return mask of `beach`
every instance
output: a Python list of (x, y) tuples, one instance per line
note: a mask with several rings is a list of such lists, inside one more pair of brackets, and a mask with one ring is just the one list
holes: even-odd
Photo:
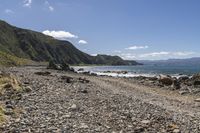
[[(13, 73), (21, 83), (24, 88), (29, 88), (29, 91), (21, 93), (21, 99), (7, 99), (1, 100), (2, 105), (4, 105), (6, 111), (9, 109), (10, 113), (6, 115), (7, 122), (1, 125), (0, 132), (56, 132), (109, 132), (118, 133), (133, 132), (137, 133), (144, 132), (164, 132), (162, 133), (169, 132), (177, 133), (184, 132), (200, 132), (200, 115), (199, 111), (200, 107), (200, 102), (198, 101), (199, 95), (190, 94), (190, 93), (183, 95), (179, 93), (179, 90), (175, 90), (150, 84), (141, 79), (100, 76), (55, 70), (46, 69), (45, 67), (15, 67), (2, 70), (7, 73)], [(18, 109), (17, 117), (11, 113)]]

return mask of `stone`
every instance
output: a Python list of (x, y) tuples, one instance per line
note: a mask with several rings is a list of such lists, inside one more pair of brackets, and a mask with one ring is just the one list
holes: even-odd
[(75, 110), (77, 109), (77, 105), (75, 104), (73, 104), (70, 108), (70, 109)]
[(67, 114), (62, 117), (64, 118), (70, 118), (71, 116), (71, 114)]
[(80, 126), (80, 128), (85, 129), (89, 128), (85, 123), (81, 123)]
[(188, 94), (190, 92), (186, 91), (179, 91), (180, 96), (181, 95)]
[(35, 72), (36, 75), (47, 76), (51, 74), (51, 73), (47, 71), (45, 72)]
[(152, 121), (148, 120), (142, 120), (141, 123), (144, 124), (148, 124)]
[(73, 79), (72, 77), (66, 76), (61, 76), (61, 79), (66, 81), (68, 83), (72, 83)]
[(134, 133), (140, 133), (145, 131), (146, 130), (142, 127), (137, 127), (134, 129)]
[(27, 92), (31, 92), (32, 90), (33, 89), (29, 86), (28, 86), (24, 88), (24, 91)]
[(85, 94), (89, 92), (85, 89), (81, 90), (80, 92)]
[(90, 81), (85, 78), (81, 78), (80, 76), (79, 81), (79, 82), (84, 83), (89, 83)]
[(181, 88), (180, 83), (177, 79), (174, 79), (173, 82), (173, 88), (178, 89), (180, 89)]
[(10, 104), (8, 104), (7, 103), (6, 108), (14, 109), (14, 106)]
[(195, 86), (200, 85), (200, 81), (198, 80), (196, 81), (194, 81), (193, 85)]
[(180, 81), (184, 81), (189, 79), (189, 77), (187, 76), (181, 76), (177, 79)]
[(193, 101), (197, 102), (200, 102), (200, 98), (198, 98)]
[(172, 80), (174, 79), (169, 76), (164, 75), (160, 75), (159, 82), (160, 83), (164, 85), (168, 86), (172, 85), (174, 81)]
[(174, 128), (173, 133), (180, 133), (180, 130), (179, 129), (175, 129)]
[(49, 60), (49, 63), (47, 67), (47, 69), (49, 69), (60, 70), (60, 68), (55, 62), (51, 60), (50, 62)]
[(82, 68), (80, 68), (76, 71), (84, 71), (84, 69)]

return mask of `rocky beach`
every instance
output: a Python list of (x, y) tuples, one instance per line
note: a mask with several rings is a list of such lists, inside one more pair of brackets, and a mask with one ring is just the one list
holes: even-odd
[(127, 78), (100, 76), (77, 73), (69, 71), (64, 71), (47, 69), (44, 67), (15, 67), (11, 68), (1, 69), (1, 74), (13, 75), (17, 81), (12, 83), (19, 84), (23, 91), (12, 91), (12, 86), (6, 86), (4, 91), (1, 95), (1, 102), (3, 117), (0, 132), (39, 132), (53, 132), (58, 133), (81, 132), (100, 132), (123, 133), (129, 132), (136, 133), (144, 132), (147, 133), (153, 133), (160, 132), (164, 133), (168, 132), (175, 133), (196, 133), (200, 132), (200, 103), (198, 89), (199, 91), (199, 78), (197, 74), (191, 78), (184, 77), (176, 80), (168, 76), (162, 76), (158, 79), (154, 78), (136, 77), (138, 78)]

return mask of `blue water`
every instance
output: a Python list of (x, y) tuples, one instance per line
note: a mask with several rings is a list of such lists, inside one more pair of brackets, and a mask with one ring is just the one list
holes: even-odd
[(154, 74), (152, 75), (165, 74), (173, 75), (177, 74), (190, 75), (197, 73), (200, 73), (200, 65), (194, 65), (186, 64), (182, 65), (176, 64), (144, 64), (146, 65), (132, 66), (90, 66), (84, 67), (84, 70), (87, 71), (97, 72), (110, 71), (127, 71), (132, 74)]

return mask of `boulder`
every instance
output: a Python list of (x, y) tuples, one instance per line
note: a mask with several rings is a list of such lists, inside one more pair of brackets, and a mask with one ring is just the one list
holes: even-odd
[(70, 66), (66, 63), (62, 63), (61, 65), (61, 69), (65, 71), (70, 71)]
[(66, 81), (68, 83), (72, 83), (73, 82), (73, 78), (68, 76), (61, 76), (61, 79)]
[(80, 68), (76, 71), (84, 71), (84, 69), (82, 68)]
[(181, 82), (185, 81), (189, 79), (189, 76), (187, 76), (183, 75), (185, 76), (181, 76), (177, 79)]
[(47, 67), (47, 69), (49, 69), (60, 70), (60, 68), (55, 62), (51, 60), (50, 62), (49, 60), (49, 63)]
[(66, 71), (70, 71), (75, 72), (75, 70), (68, 65), (68, 64), (63, 62), (61, 65), (61, 70)]
[(167, 75), (159, 75), (159, 83), (163, 84), (164, 85), (168, 86), (172, 85), (174, 81), (173, 78)]
[(197, 80), (193, 82), (193, 85), (196, 86), (200, 85), (200, 80)]
[(181, 88), (180, 83), (175, 77), (173, 80), (173, 88), (178, 89), (180, 89)]
[(191, 78), (191, 80), (200, 80), (200, 74), (194, 74)]

